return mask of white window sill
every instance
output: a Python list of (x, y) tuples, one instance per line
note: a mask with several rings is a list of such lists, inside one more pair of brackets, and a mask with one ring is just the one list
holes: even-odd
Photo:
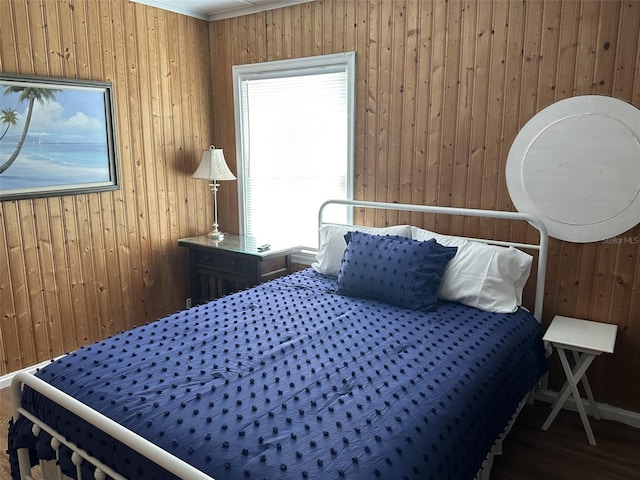
[(317, 251), (313, 250), (304, 249), (299, 252), (291, 254), (291, 262), (297, 264), (310, 266), (316, 259)]

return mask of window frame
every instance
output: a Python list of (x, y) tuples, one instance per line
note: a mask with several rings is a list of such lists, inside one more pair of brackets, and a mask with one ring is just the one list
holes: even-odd
[[(239, 65), (232, 66), (234, 106), (234, 120), (235, 124), (238, 198), (238, 208), (239, 234), (244, 235), (247, 230), (247, 219), (245, 213), (246, 200), (243, 153), (244, 140), (241, 113), (244, 109), (242, 90), (242, 83), (247, 80), (266, 79), (346, 71), (347, 75), (347, 111), (348, 117), (346, 199), (353, 200), (354, 180), (354, 146), (355, 124), (355, 52), (346, 52), (341, 53)], [(352, 212), (349, 208), (347, 213), (349, 224), (352, 219)]]

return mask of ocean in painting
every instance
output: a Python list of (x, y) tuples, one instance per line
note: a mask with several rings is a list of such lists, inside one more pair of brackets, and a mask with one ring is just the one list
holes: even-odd
[[(17, 159), (4, 173), (0, 174), (0, 190), (7, 190), (65, 186), (81, 184), (108, 182), (110, 178), (108, 150), (106, 144), (86, 143), (68, 143), (48, 142), (39, 137), (28, 136)], [(5, 138), (0, 145), (0, 164), (12, 154), (14, 143)]]

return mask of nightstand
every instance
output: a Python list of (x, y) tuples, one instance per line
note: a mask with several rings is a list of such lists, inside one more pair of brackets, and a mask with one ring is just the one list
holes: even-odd
[[(589, 402), (592, 414), (597, 419), (601, 418), (585, 373), (595, 357), (603, 353), (613, 353), (616, 339), (617, 325), (603, 323), (560, 316), (555, 316), (542, 339), (551, 343), (557, 350), (567, 380), (553, 403), (551, 412), (543, 424), (542, 429), (547, 430), (570, 395), (573, 396), (590, 444), (595, 446), (596, 442), (578, 389), (578, 384), (582, 383)], [(571, 350), (575, 363), (572, 370), (566, 355), (567, 350)]]
[(264, 251), (258, 251), (259, 244), (255, 238), (251, 237), (226, 234), (222, 240), (216, 241), (207, 236), (201, 236), (179, 239), (178, 244), (189, 249), (191, 296), (193, 304), (202, 303), (221, 296), (235, 292), (290, 273), (291, 254), (301, 250), (301, 246), (286, 246), (274, 244)]

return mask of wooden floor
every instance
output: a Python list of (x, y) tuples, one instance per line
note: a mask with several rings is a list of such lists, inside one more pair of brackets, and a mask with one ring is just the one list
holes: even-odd
[(537, 403), (525, 406), (504, 444), (503, 455), (496, 458), (491, 478), (493, 480), (640, 480), (640, 430), (614, 421), (589, 419), (598, 445), (594, 447), (589, 444), (578, 413), (563, 409), (546, 432), (540, 429), (551, 409), (549, 404)]
[[(526, 405), (504, 444), (504, 454), (496, 458), (491, 477), (494, 480), (640, 480), (640, 430), (617, 422), (591, 419), (591, 424), (598, 444), (596, 448), (589, 445), (577, 412), (562, 411), (547, 432), (543, 432), (540, 428), (550, 409), (548, 404), (536, 403), (532, 405)], [(11, 412), (9, 389), (0, 390), (0, 422), (7, 427)], [(10, 479), (8, 460), (6, 455), (0, 455), (0, 480)], [(6, 453), (7, 446), (6, 427), (0, 436), (0, 450)]]

